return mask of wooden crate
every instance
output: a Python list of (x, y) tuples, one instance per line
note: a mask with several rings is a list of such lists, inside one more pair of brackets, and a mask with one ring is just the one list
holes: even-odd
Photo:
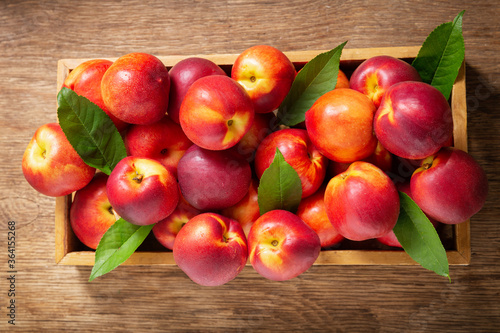
[[(345, 245), (336, 249), (323, 250), (314, 265), (418, 265), (402, 250), (396, 250), (386, 247), (373, 247), (373, 243), (365, 242), (349, 242)], [(94, 251), (87, 248), (77, 239), (72, 231), (69, 219), (69, 211), (72, 200), (72, 195), (56, 198), (55, 217), (55, 227), (56, 263), (64, 265), (94, 265)], [(454, 146), (467, 152), (467, 123), (465, 69), (465, 62), (461, 67), (452, 91), (451, 102), (454, 124)], [(343, 50), (340, 67), (347, 73), (351, 71), (364, 60), (373, 56), (382, 55), (389, 55), (409, 61), (416, 57), (419, 47), (392, 47), (390, 48), (348, 49)], [(450, 237), (447, 248), (447, 254), (450, 265), (466, 265), (470, 263), (471, 254), (470, 243), (470, 220), (461, 224), (453, 226), (447, 226)], [(146, 245), (156, 241), (151, 234), (142, 245), (123, 265), (175, 265), (172, 253), (158, 244)], [(58, 61), (57, 86), (58, 91), (71, 70), (84, 61), (90, 59), (63, 59)], [(299, 68), (324, 50), (317, 51), (303, 51), (285, 52), (291, 61)], [(238, 54), (223, 54), (221, 55), (197, 55), (211, 60), (216, 63), (229, 73), (232, 65)], [(186, 56), (165, 56), (158, 58), (169, 68)]]

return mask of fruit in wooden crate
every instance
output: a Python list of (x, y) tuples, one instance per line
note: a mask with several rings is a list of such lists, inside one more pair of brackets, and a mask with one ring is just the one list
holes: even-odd
[(427, 83), (407, 81), (395, 84), (389, 88), (383, 98), (380, 106), (377, 110), (374, 121), (375, 134), (382, 145), (389, 151), (398, 156), (409, 159), (422, 159), (434, 154), (449, 141), (453, 133), (453, 122), (451, 109), (448, 102), (440, 91)]
[(36, 130), (23, 155), (22, 162), (22, 171), (25, 178), (32, 187), (39, 192), (45, 195), (55, 197), (67, 195), (86, 186), (92, 179), (95, 173), (95, 168), (88, 166), (77, 153), (67, 139), (59, 124), (55, 123), (49, 123), (41, 126)]
[(231, 150), (216, 151), (204, 149), (193, 144), (186, 152), (178, 163), (178, 181), (183, 196), (194, 207), (201, 210), (220, 210), (234, 205), (240, 201), (245, 196), (249, 189), (252, 175), (250, 164), (243, 158)]
[(299, 205), (296, 214), (318, 234), (322, 248), (327, 248), (337, 244), (344, 239), (333, 226), (330, 222), (327, 215), (324, 201), (325, 191), (325, 186), (323, 186), (312, 195), (302, 200)]
[[(177, 105), (181, 133), (195, 143), (178, 162), (179, 187), (186, 198), (185, 202), (179, 202), (175, 210), (153, 227), (153, 234), (167, 247), (175, 250), (179, 234), (186, 233), (186, 248), (198, 255), (206, 250), (196, 233), (210, 223), (200, 222), (204, 227), (186, 230), (193, 220), (200, 218), (217, 222), (222, 228), (240, 220), (248, 221), (240, 224), (240, 229), (252, 227), (248, 231), (250, 262), (260, 274), (274, 280), (285, 280), (303, 273), (316, 260), (321, 246), (328, 247), (336, 243), (323, 240), (321, 227), (317, 230), (307, 225), (306, 220), (314, 227), (316, 222), (327, 230), (337, 230), (336, 239), (364, 240), (387, 234), (395, 225), (399, 211), (399, 198), (393, 184), (383, 172), (390, 167), (392, 155), (375, 135), (373, 121), (378, 104), (386, 86), (392, 86), (406, 74), (403, 68), (380, 66), (377, 73), (366, 79), (376, 91), (360, 92), (349, 88), (349, 81), (343, 72), (339, 70), (336, 89), (321, 96), (305, 115), (305, 121), (301, 124), (324, 160), (329, 158), (332, 164), (344, 164), (348, 170), (331, 179), (326, 189), (311, 189), (304, 197), (296, 214), (285, 211), (271, 211), (261, 216), (257, 202), (257, 186), (248, 163), (257, 147), (264, 149), (264, 141), (282, 130), (269, 135), (270, 131), (279, 128), (273, 123), (276, 118), (272, 112), (279, 104), (265, 111), (258, 108), (281, 93), (256, 93), (266, 79), (260, 79), (256, 70), (247, 79), (257, 87), (252, 91), (244, 80), (236, 84), (237, 62), (233, 67), (232, 78), (214, 68), (212, 73), (202, 73), (205, 66), (198, 61), (199, 68), (191, 67), (187, 61), (177, 62), (184, 65), (183, 71), (190, 72), (191, 78), (184, 77), (184, 92), (179, 92), (180, 99), (173, 103), (173, 75), (182, 76), (181, 71), (177, 74), (173, 66), (170, 75), (169, 102), (171, 106)], [(186, 256), (188, 264), (183, 269), (195, 282), (205, 285), (219, 285), (231, 280), (239, 273), (240, 267), (228, 275), (220, 271), (214, 263), (199, 266), (195, 259)], [(163, 119), (144, 125), (132, 125), (129, 135), (134, 129), (158, 126), (167, 118), (163, 112)], [(275, 228), (280, 231), (287, 230), (287, 235), (276, 232), (271, 240), (261, 240)], [(150, 133), (145, 130), (135, 133), (136, 141), (140, 137), (147, 138)], [(292, 260), (277, 252), (291, 248)], [(129, 154), (133, 155), (130, 148), (132, 140), (126, 135), (125, 140)], [(298, 239), (305, 236), (310, 239), (298, 240), (291, 246), (289, 236)], [(335, 215), (340, 215), (340, 228), (335, 228)], [(152, 209), (143, 204), (137, 211)], [(213, 210), (222, 214), (202, 213), (207, 210)], [(269, 221), (271, 213), (276, 213), (275, 221)], [(227, 241), (227, 233), (221, 237), (212, 237)], [(272, 78), (266, 81), (275, 83), (280, 79)], [(170, 117), (175, 118), (175, 111), (169, 111)], [(149, 150), (138, 145), (138, 151)], [(179, 209), (185, 203), (190, 209)], [(228, 266), (234, 268), (236, 264), (227, 262)], [(299, 67), (306, 61), (301, 61), (295, 64)], [(255, 168), (259, 169), (259, 162), (255, 160)], [(235, 115), (243, 109), (241, 117)], [(256, 246), (265, 251), (255, 250)], [(236, 92), (232, 96), (227, 91)], [(169, 141), (162, 137), (159, 141)]]
[(152, 159), (133, 156), (128, 156), (121, 160), (115, 167), (111, 173), (107, 182), (107, 194), (110, 202), (117, 214), (130, 223), (138, 225), (148, 225), (156, 223), (170, 215), (177, 206), (179, 199), (179, 194), (178, 185), (174, 176), (160, 163)]
[(288, 93), (296, 75), (296, 71), (294, 65), (283, 52), (271, 46), (265, 45), (257, 45), (243, 51), (234, 62), (232, 68), (231, 77), (244, 87), (251, 99), (256, 113), (268, 113), (278, 108), (281, 103)]
[(398, 219), (400, 206), (398, 193), (392, 181), (382, 170), (370, 163), (358, 161), (351, 164), (346, 171), (332, 178), (327, 185), (325, 193), (325, 205), (328, 218), (336, 230), (345, 238), (356, 241), (361, 241), (383, 236), (393, 229)]
[(313, 194), (321, 185), (325, 177), (328, 161), (313, 144), (310, 139), (306, 130), (289, 128), (291, 129), (282, 129), (272, 133), (264, 139), (257, 149), (255, 157), (255, 171), (259, 179), (273, 161), (277, 148), (282, 153), (285, 160), (298, 174), (301, 181), (302, 193), (303, 198)]
[(368, 96), (373, 101), (374, 105), (378, 108), (385, 92), (394, 84), (405, 81), (421, 81), (421, 77), (415, 68), (408, 63), (400, 59), (385, 55), (371, 57), (364, 61), (355, 69), (350, 78), (350, 88), (358, 91)]
[(450, 147), (444, 147), (436, 154), (424, 159), (420, 167), (413, 174), (410, 182), (413, 199), (428, 216), (440, 222), (448, 224), (456, 224), (464, 222), (481, 210), (486, 201), (488, 192), (488, 182), (485, 172), (472, 156), (461, 150)]
[(179, 116), (180, 107), (185, 96), (190, 86), (199, 78), (210, 75), (228, 75), (219, 66), (210, 60), (198, 57), (190, 57), (182, 60), (177, 63), (169, 70), (170, 80), (170, 90), (168, 112), (169, 117), (178, 124), (180, 123)]
[(371, 155), (375, 150), (377, 144), (377, 140), (373, 132), (373, 118), (375, 111), (375, 107), (372, 102), (367, 96), (353, 89), (342, 88), (340, 89), (335, 89), (319, 97), (309, 110), (305, 114), (306, 129), (311, 140), (320, 152), (328, 158), (335, 161), (343, 163), (348, 163), (363, 159)]
[(150, 124), (160, 120), (166, 114), (169, 101), (170, 79), (168, 71), (163, 63), (156, 57), (152, 55), (144, 53), (130, 53), (119, 58), (109, 67), (102, 77), (101, 88), (102, 97), (105, 105), (111, 113), (122, 121), (133, 124)]
[(247, 92), (235, 81), (227, 76), (217, 75), (201, 77), (193, 83), (187, 92), (181, 105), (179, 116), (182, 129), (191, 141), (202, 148), (213, 150), (224, 150), (235, 146), (249, 130), (254, 120), (254, 109)]
[(70, 219), (72, 230), (81, 242), (92, 249), (96, 249), (102, 237), (109, 227), (114, 224), (118, 216), (115, 213), (108, 199), (106, 192), (106, 184), (108, 177), (106, 174), (98, 172), (88, 185), (76, 192), (70, 210)]
[(84, 62), (77, 66), (69, 73), (62, 86), (73, 90), (77, 94), (85, 97), (98, 106), (110, 117), (119, 131), (122, 131), (128, 127), (128, 124), (119, 119), (112, 114), (105, 105), (102, 97), (101, 88), (101, 83), (103, 75), (112, 64), (114, 62), (104, 59), (92, 59)]
[(192, 280), (197, 283), (204, 286), (216, 286), (224, 284), (234, 279), (241, 271), (244, 267), (248, 258), (247, 242), (241, 225), (236, 221), (215, 213), (203, 213), (193, 218), (181, 228), (176, 237), (173, 248), (173, 255), (175, 262), (182, 271)]
[(288, 211), (282, 210), (272, 210), (259, 217), (252, 226), (248, 238), (248, 247), (250, 263), (258, 273), (268, 279), (278, 281), (282, 281), (291, 279), (303, 273), (311, 267), (319, 255), (321, 248), (319, 237), (314, 230), (310, 227), (296, 215)]
[(157, 160), (162, 164), (175, 176), (177, 175), (177, 165), (180, 159), (188, 148), (193, 144), (183, 132), (181, 127), (165, 115), (164, 117), (157, 122), (147, 125), (132, 125), (128, 130), (124, 137), (124, 141), (128, 154), (132, 156), (145, 157)]

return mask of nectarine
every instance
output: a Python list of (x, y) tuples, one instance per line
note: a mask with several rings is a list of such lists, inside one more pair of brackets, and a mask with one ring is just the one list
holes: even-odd
[(373, 118), (376, 109), (372, 102), (363, 94), (352, 89), (343, 88), (339, 89), (335, 89), (319, 97), (309, 110), (305, 113), (305, 123), (308, 134), (312, 142), (321, 153), (332, 160), (343, 163), (348, 163), (366, 158), (374, 152), (377, 144), (377, 140), (373, 132)]

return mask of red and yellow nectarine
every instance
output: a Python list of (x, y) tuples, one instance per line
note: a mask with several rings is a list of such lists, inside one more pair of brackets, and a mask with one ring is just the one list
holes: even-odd
[(173, 249), (173, 256), (176, 263), (181, 270), (193, 281), (198, 284), (205, 286), (218, 286), (226, 283), (232, 280), (239, 274), (246, 264), (248, 255), (247, 242), (241, 225), (236, 221), (215, 213), (203, 213), (193, 218), (181, 228), (176, 237)]
[(181, 126), (187, 137), (194, 143), (203, 148), (211, 150), (224, 150), (235, 146), (249, 130), (254, 120), (254, 109), (247, 92), (235, 81), (227, 76), (217, 75), (203, 77), (194, 82), (187, 92), (181, 105), (179, 116)]
[(382, 170), (367, 162), (358, 161), (351, 164), (347, 170), (331, 179), (328, 184), (325, 193), (325, 205), (328, 218), (336, 230), (347, 239), (358, 241), (381, 237), (391, 231), (397, 222), (400, 207), (399, 196), (395, 186), (392, 181)]
[(377, 140), (373, 132), (373, 118), (376, 109), (372, 102), (363, 94), (352, 89), (340, 88), (342, 89), (335, 89), (319, 97), (309, 110), (305, 113), (305, 122), (307, 131), (312, 142), (322, 154), (332, 160), (343, 163), (348, 163), (366, 158), (374, 152), (377, 144)]
[(113, 63), (103, 75), (101, 83), (101, 91), (103, 100), (105, 105), (111, 113), (122, 121), (133, 124), (151, 124), (161, 119), (166, 114), (169, 100), (170, 82), (168, 71), (163, 63), (156, 57), (152, 55), (144, 53), (130, 53), (119, 58)]
[(22, 171), (25, 178), (32, 187), (39, 192), (45, 195), (54, 197), (67, 195), (86, 186), (92, 179), (95, 173), (95, 168), (91, 167), (84, 162), (67, 139), (59, 124), (57, 123), (49, 123), (41, 126), (36, 130), (23, 155), (22, 162)]

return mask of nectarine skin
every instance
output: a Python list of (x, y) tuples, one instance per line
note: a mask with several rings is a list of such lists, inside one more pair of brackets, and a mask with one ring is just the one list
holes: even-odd
[(218, 286), (226, 283), (234, 279), (241, 271), (244, 267), (247, 261), (248, 253), (247, 242), (241, 225), (236, 221), (215, 213), (203, 213), (193, 218), (187, 223), (182, 228), (177, 235), (174, 243), (173, 252), (174, 260), (180, 269), (193, 281), (198, 284), (205, 286)]
[(171, 119), (178, 124), (180, 123), (179, 116), (180, 107), (185, 96), (190, 86), (199, 78), (210, 75), (227, 75), (218, 65), (208, 59), (197, 57), (189, 57), (178, 62), (169, 70), (170, 82), (170, 94), (169, 99), (168, 114)]
[(155, 224), (152, 230), (155, 237), (163, 246), (171, 250), (173, 249), (174, 242), (177, 235), (181, 228), (192, 218), (202, 213), (201, 211), (195, 208), (191, 205), (180, 194), (179, 198), (179, 202), (177, 206), (173, 212), (169, 216)]
[(423, 160), (422, 166), (413, 173), (410, 183), (412, 193), (414, 200), (425, 213), (439, 222), (450, 224), (456, 224), (465, 222), (475, 214), (480, 211), (486, 202), (488, 191), (488, 181), (485, 172), (472, 156), (461, 150), (450, 147), (444, 147), (438, 153)]
[(92, 179), (95, 173), (95, 168), (91, 167), (84, 162), (67, 139), (59, 124), (57, 123), (49, 123), (41, 126), (36, 130), (23, 155), (22, 164), (22, 171), (25, 178), (32, 187), (39, 192), (45, 195), (54, 197), (67, 195), (86, 186)]
[(381, 237), (391, 231), (397, 222), (400, 207), (399, 196), (395, 186), (391, 180), (382, 170), (367, 162), (358, 161), (351, 164), (347, 170), (331, 179), (328, 184), (325, 193), (325, 205), (328, 217), (335, 229), (347, 239), (358, 241)]
[(319, 237), (314, 230), (310, 227), (296, 215), (290, 212), (283, 210), (272, 210), (259, 217), (252, 226), (248, 238), (248, 242), (249, 258), (252, 265), (258, 273), (268, 279), (276, 281), (282, 281), (291, 279), (303, 273), (310, 268), (319, 256), (321, 248)]
[(193, 83), (187, 92), (181, 105), (179, 116), (181, 126), (187, 137), (194, 143), (203, 148), (213, 150), (224, 150), (235, 146), (249, 130), (254, 120), (254, 111), (252, 103), (246, 91), (235, 81), (227, 76), (217, 75), (211, 75), (200, 78)]
[(106, 194), (106, 184), (108, 177), (105, 173), (96, 173), (94, 177), (88, 185), (76, 192), (70, 210), (70, 221), (73, 232), (81, 242), (92, 249), (96, 249), (103, 235), (116, 220), (116, 216)]
[(134, 156), (151, 158), (156, 160), (163, 164), (175, 176), (177, 176), (177, 165), (180, 159), (188, 148), (193, 144), (187, 137), (182, 130), (182, 128), (168, 117), (165, 115), (162, 119), (155, 123), (147, 125), (132, 125), (126, 133), (124, 137), (124, 141), (128, 155)]
[(234, 148), (239, 154), (246, 158), (247, 161), (252, 162), (254, 161), (256, 151), (261, 142), (270, 134), (271, 134), (278, 124), (278, 120), (274, 113), (270, 113), (260, 114), (256, 113), (254, 116), (254, 121), (252, 125), (249, 130), (237, 144)]
[(344, 239), (333, 226), (330, 222), (327, 215), (324, 202), (325, 186), (323, 186), (312, 195), (302, 200), (299, 204), (296, 215), (300, 218), (314, 230), (319, 236), (322, 248), (327, 248), (337, 244)]
[(378, 108), (385, 92), (393, 85), (400, 82), (409, 81), (421, 81), (421, 78), (417, 70), (408, 63), (402, 60), (389, 56), (383, 55), (372, 57), (366, 60), (357, 67), (352, 74), (349, 82), (350, 88), (358, 91), (368, 96), (373, 102), (376, 108)]
[[(362, 161), (371, 163), (378, 167), (383, 171), (387, 173), (391, 172), (393, 165), (393, 157), (391, 153), (384, 148), (378, 141), (375, 151), (369, 156)], [(350, 164), (351, 163), (341, 163), (333, 161), (330, 161), (327, 168), (327, 177), (331, 178), (342, 172), (346, 171)]]
[(382, 145), (389, 151), (398, 156), (409, 159), (422, 159), (434, 154), (450, 140), (453, 130), (453, 122), (451, 109), (447, 101), (439, 90), (426, 83), (409, 81), (395, 84), (389, 88), (384, 96), (375, 116), (374, 125), (375, 134)]
[(159, 59), (152, 55), (144, 53), (130, 53), (119, 58), (111, 65), (102, 77), (101, 86), (101, 91), (103, 100), (106, 106), (113, 115), (125, 122), (133, 124), (151, 124), (161, 119), (166, 114), (169, 102), (170, 80), (169, 74), (165, 66)]
[(109, 176), (106, 188), (107, 195), (110, 202), (117, 214), (130, 223), (138, 225), (148, 225), (156, 223), (170, 215), (177, 206), (179, 199), (179, 194), (178, 185), (174, 176), (160, 163), (152, 159), (133, 156), (128, 156), (121, 160), (115, 167)]
[(282, 129), (272, 133), (263, 140), (257, 149), (255, 157), (255, 170), (258, 178), (260, 178), (264, 172), (274, 160), (277, 148), (281, 151), (285, 160), (298, 174), (301, 181), (302, 191), (302, 198), (312, 195), (321, 185), (325, 177), (328, 161), (311, 142), (306, 130), (290, 128), (291, 129)]
[(257, 45), (247, 49), (240, 54), (234, 62), (231, 73), (231, 77), (244, 87), (251, 99), (256, 113), (268, 113), (278, 108), (288, 93), (294, 80), (296, 73), (294, 65), (283, 52), (269, 45)]
[(196, 208), (202, 210), (220, 210), (235, 205), (245, 196), (249, 189), (252, 173), (249, 163), (242, 157), (230, 150), (217, 151), (207, 150), (193, 144), (185, 153), (178, 163), (178, 179), (182, 194), (189, 203)]
[(348, 163), (366, 158), (374, 152), (377, 144), (377, 140), (373, 132), (373, 117), (376, 109), (372, 102), (363, 94), (352, 89), (342, 88), (335, 89), (319, 97), (309, 110), (305, 113), (305, 122), (307, 131), (311, 140), (318, 150), (328, 158), (337, 162)]
[(241, 224), (246, 236), (248, 236), (250, 229), (252, 225), (260, 216), (260, 211), (258, 203), (258, 189), (259, 183), (257, 179), (252, 179), (248, 192), (239, 202), (232, 206), (227, 208), (223, 209), (220, 213), (225, 216), (233, 219), (237, 221)]

